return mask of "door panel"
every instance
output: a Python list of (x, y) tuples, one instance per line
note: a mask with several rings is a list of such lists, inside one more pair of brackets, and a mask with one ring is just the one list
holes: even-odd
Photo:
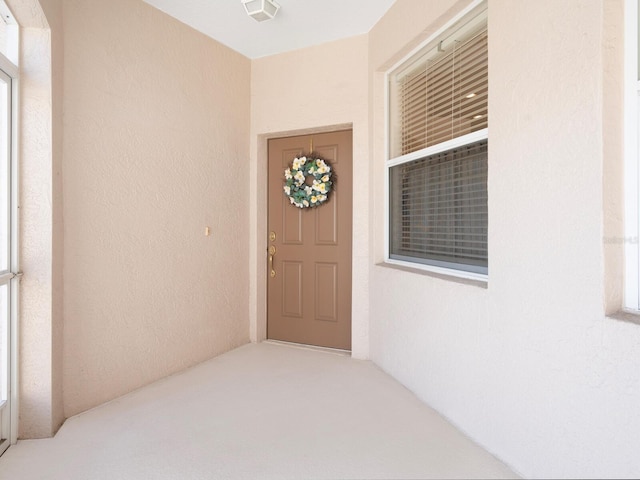
[[(271, 339), (351, 350), (351, 330), (352, 166), (352, 131), (341, 131), (329, 133), (269, 140), (269, 231), (275, 233), (275, 239), (269, 241), (269, 247), (275, 247), (273, 258), (274, 276), (268, 278), (267, 336)], [(309, 153), (311, 142), (314, 146), (314, 155), (328, 162), (332, 168), (334, 185), (328, 201), (320, 207), (301, 209), (291, 205), (283, 191), (284, 171), (295, 158)]]
[[(330, 202), (322, 206), (315, 216), (316, 223), (315, 232), (315, 239), (316, 245), (329, 245), (338, 246), (337, 230), (337, 217), (338, 219), (337, 206), (340, 200), (333, 198), (337, 201)], [(335, 192), (335, 197), (339, 196), (337, 192)]]
[(282, 206), (283, 230), (283, 245), (300, 245), (303, 243), (302, 232), (302, 211), (298, 209), (292, 209), (290, 204), (285, 204), (284, 201)]
[(315, 268), (315, 284), (316, 288), (315, 293), (315, 320), (338, 322), (338, 265), (334, 263), (316, 263)]
[(283, 285), (282, 294), (282, 302), (283, 308), (281, 314), (282, 316), (292, 318), (303, 318), (303, 301), (302, 297), (303, 283), (303, 266), (302, 262), (282, 261), (282, 281)]

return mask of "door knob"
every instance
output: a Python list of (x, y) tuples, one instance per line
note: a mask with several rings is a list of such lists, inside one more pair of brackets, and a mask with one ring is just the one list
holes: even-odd
[(276, 272), (273, 267), (273, 259), (276, 252), (276, 247), (273, 245), (271, 245), (268, 251), (269, 253), (269, 257), (270, 275), (272, 278), (276, 276)]

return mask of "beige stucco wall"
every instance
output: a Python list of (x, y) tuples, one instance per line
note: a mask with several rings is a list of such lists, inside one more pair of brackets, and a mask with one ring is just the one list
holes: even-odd
[[(249, 60), (138, 0), (64, 0), (64, 317), (64, 391), (65, 415), (70, 416), (249, 341), (248, 307), (248, 214), (247, 175), (249, 152), (250, 64)], [(205, 236), (205, 226), (211, 227), (211, 236)]]
[(251, 168), (250, 172), (251, 220), (250, 240), (251, 244), (251, 334), (253, 342), (266, 338), (266, 264), (264, 256), (267, 244), (266, 174), (267, 170), (266, 144), (268, 138), (318, 131), (353, 128), (353, 164), (355, 184), (353, 191), (353, 249), (352, 272), (353, 279), (352, 322), (352, 352), (356, 358), (366, 358), (368, 354), (369, 203), (368, 175), (369, 167), (368, 145), (369, 139), (368, 111), (367, 36), (363, 35), (318, 46), (258, 59), (252, 62), (251, 94)]
[[(539, 0), (535, 1), (489, 0), (489, 282), (486, 288), (428, 275), (411, 273), (379, 265), (372, 267), (370, 298), (371, 358), (472, 437), (527, 477), (637, 477), (640, 473), (640, 369), (640, 326), (604, 316), (619, 303), (621, 251), (607, 245), (606, 267), (602, 233), (614, 234), (620, 230), (620, 87), (620, 1)], [(401, 53), (448, 18), (452, 12), (469, 2), (400, 0), (370, 33), (370, 66), (375, 79)], [(376, 261), (383, 259), (384, 210), (381, 202), (375, 204), (373, 244)], [(373, 131), (384, 132), (383, 82), (377, 81), (373, 95)], [(383, 146), (376, 133), (372, 191), (384, 189)]]
[(51, 105), (51, 217), (52, 221), (51, 230), (51, 286), (52, 337), (51, 341), (52, 357), (52, 431), (55, 432), (64, 421), (63, 376), (63, 345), (64, 327), (63, 294), (64, 287), (63, 276), (64, 242), (62, 162), (63, 148), (63, 79), (64, 56), (63, 27), (63, 8), (61, 0), (39, 0), (50, 28)]

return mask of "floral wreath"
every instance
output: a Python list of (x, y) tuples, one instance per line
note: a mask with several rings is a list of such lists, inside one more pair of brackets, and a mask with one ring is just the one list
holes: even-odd
[[(283, 188), (291, 203), (299, 208), (316, 207), (324, 203), (328, 200), (328, 195), (331, 191), (333, 182), (331, 181), (332, 173), (331, 167), (323, 160), (319, 158), (311, 156), (302, 156), (293, 160), (291, 166), (285, 170), (285, 184)], [(311, 185), (306, 184), (308, 176), (313, 178)]]

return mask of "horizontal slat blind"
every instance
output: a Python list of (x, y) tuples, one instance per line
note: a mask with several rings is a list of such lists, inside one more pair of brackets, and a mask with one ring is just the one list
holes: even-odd
[(399, 165), (390, 168), (390, 258), (409, 259), (423, 263), (487, 274), (487, 139), (479, 142)]
[(488, 67), (487, 30), (485, 21), (470, 37), (460, 41), (453, 38), (444, 51), (436, 50), (409, 72), (394, 77), (397, 84), (392, 90), (399, 97), (393, 100), (397, 106), (395, 135), (392, 148), (392, 156), (404, 155), (487, 127)]

